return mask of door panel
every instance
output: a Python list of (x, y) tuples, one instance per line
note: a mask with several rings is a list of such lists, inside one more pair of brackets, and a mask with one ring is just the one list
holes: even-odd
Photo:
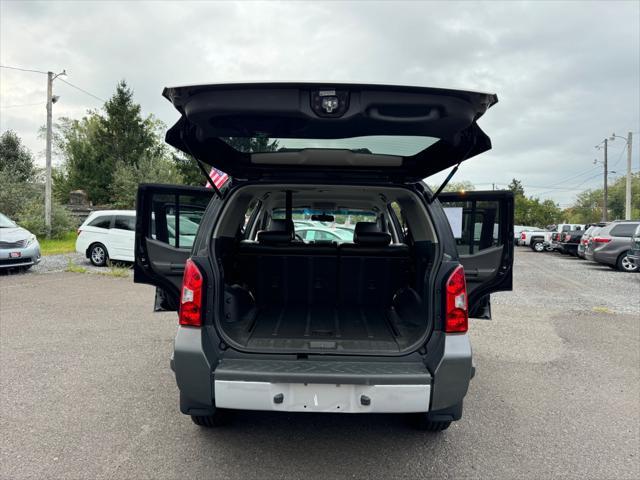
[(469, 312), (472, 317), (490, 318), (490, 305), (489, 296), (492, 292), (512, 290), (513, 246), (514, 241), (513, 228), (514, 202), (513, 193), (509, 191), (487, 191), (485, 192), (467, 192), (463, 193), (453, 192), (441, 193), (439, 198), (444, 208), (453, 210), (452, 216), (461, 219), (461, 224), (456, 227), (454, 233), (460, 261), (465, 270), (469, 300)]
[(143, 184), (138, 187), (135, 247), (134, 282), (152, 284), (159, 288), (156, 297), (156, 310), (177, 310), (179, 295), (185, 263), (191, 254), (191, 249), (195, 240), (199, 225), (213, 194), (212, 190), (207, 188), (170, 185), (149, 185)]

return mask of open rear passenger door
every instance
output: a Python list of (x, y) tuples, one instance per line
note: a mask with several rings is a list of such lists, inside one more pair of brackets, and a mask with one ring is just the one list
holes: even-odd
[(441, 193), (438, 197), (450, 221), (456, 242), (460, 262), (464, 267), (467, 285), (469, 312), (470, 317), (491, 319), (490, 296), (492, 292), (512, 290), (513, 249), (514, 245), (514, 199), (512, 191), (473, 191), (471, 192), (453, 192)]
[(185, 264), (190, 255), (204, 213), (214, 194), (213, 190), (202, 187), (167, 185), (141, 184), (138, 188), (136, 222), (135, 247), (134, 282), (151, 284), (157, 286), (155, 311), (161, 310), (176, 311), (177, 307)]

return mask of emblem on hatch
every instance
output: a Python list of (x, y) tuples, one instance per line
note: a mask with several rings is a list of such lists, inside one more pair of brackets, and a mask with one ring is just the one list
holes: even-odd
[(329, 96), (327, 97), (323, 97), (322, 100), (322, 106), (323, 110), (327, 113), (332, 113), (338, 108), (339, 102), (338, 98), (334, 96)]

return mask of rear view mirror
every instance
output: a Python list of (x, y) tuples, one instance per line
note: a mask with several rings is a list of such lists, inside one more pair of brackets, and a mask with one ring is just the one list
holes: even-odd
[(311, 220), (313, 221), (328, 222), (333, 222), (334, 220), (334, 215), (322, 214), (311, 215)]

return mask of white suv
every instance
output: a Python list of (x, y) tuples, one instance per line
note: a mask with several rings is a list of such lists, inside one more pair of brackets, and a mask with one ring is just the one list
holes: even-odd
[(76, 251), (85, 254), (94, 266), (105, 266), (109, 259), (114, 260), (133, 262), (136, 219), (136, 212), (132, 210), (106, 210), (92, 212), (78, 229), (78, 237), (76, 241)]

